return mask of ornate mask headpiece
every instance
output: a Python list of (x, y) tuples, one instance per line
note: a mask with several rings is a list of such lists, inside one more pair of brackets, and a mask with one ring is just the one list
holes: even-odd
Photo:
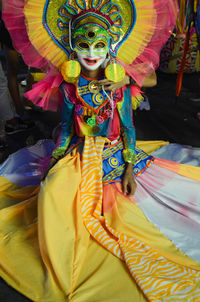
[[(116, 57), (120, 48), (127, 39), (133, 30), (136, 19), (136, 11), (134, 1), (125, 0), (121, 1), (101, 1), (89, 0), (91, 1), (82, 0), (76, 1), (72, 0), (67, 1), (63, 1), (46, 0), (45, 8), (43, 18), (43, 25), (53, 41), (63, 50), (68, 58), (73, 50), (78, 51), (77, 42), (79, 40), (79, 45), (93, 42), (97, 36), (102, 38), (102, 39), (108, 47), (107, 51), (114, 57)], [(70, 74), (72, 73), (72, 69), (77, 71), (76, 63), (65, 66), (65, 75), (67, 68)], [(119, 80), (126, 74), (123, 72), (121, 77), (116, 79)], [(109, 72), (110, 76), (115, 73)], [(115, 77), (110, 77), (110, 79), (115, 79)], [(57, 23), (55, 21), (57, 15)], [(73, 75), (72, 80), (75, 79)], [(53, 14), (54, 20), (52, 17)]]
[[(136, 13), (134, 1), (122, 0), (124, 1), (97, 1), (93, 0), (89, 1), (82, 0), (76, 1), (72, 0), (67, 1), (63, 1), (63, 5), (61, 5), (62, 1), (50, 0), (46, 0), (44, 15), (45, 20), (44, 25), (47, 31), (53, 39), (65, 52), (69, 56), (71, 51), (69, 41), (69, 24), (70, 22), (72, 32), (86, 25), (96, 26), (97, 24), (101, 29), (106, 31), (110, 38), (110, 51), (113, 56), (116, 56), (121, 45), (126, 41), (133, 29), (136, 19)], [(57, 16), (57, 24), (55, 21), (55, 16)], [(54, 21), (52, 18), (52, 13), (54, 16)]]
[(123, 55), (123, 48), (128, 47), (130, 42), (129, 40), (133, 35), (133, 31), (136, 24), (137, 18), (135, 1), (131, 0), (67, 0), (28, 0), (25, 6), (25, 14), (29, 15), (33, 12), (29, 8), (38, 6), (37, 13), (37, 19), (40, 23), (40, 33), (36, 38), (36, 30), (38, 33), (38, 26), (33, 26), (31, 18), (26, 19), (30, 28), (29, 37), (32, 43), (38, 52), (47, 59), (54, 65), (58, 67), (69, 58), (72, 51), (70, 45), (70, 36), (75, 31), (79, 30), (86, 25), (91, 26), (97, 25), (106, 32), (107, 40), (109, 36), (109, 48), (110, 54), (114, 57), (119, 57), (122, 61), (124, 57), (126, 63), (131, 63), (134, 57), (132, 52), (129, 58)]
[[(7, 0), (4, 3), (4, 18), (7, 26), (10, 31), (16, 49), (21, 52), (27, 64), (38, 68), (48, 69), (52, 65), (59, 70), (63, 63), (69, 59), (72, 52), (69, 41), (70, 35), (69, 24), (73, 30), (77, 30), (86, 24), (91, 25), (97, 25), (109, 33), (109, 49), (110, 53), (119, 63), (123, 65), (128, 73), (139, 83), (158, 66), (159, 56), (159, 52), (169, 36), (174, 27), (177, 13), (177, 0), (21, 0), (19, 1)], [(14, 17), (15, 25), (13, 22)]]

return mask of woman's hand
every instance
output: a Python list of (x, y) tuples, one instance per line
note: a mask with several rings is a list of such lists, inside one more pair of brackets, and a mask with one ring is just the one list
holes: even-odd
[(130, 83), (130, 79), (128, 75), (125, 75), (124, 79), (122, 81), (118, 82), (114, 82), (106, 79), (98, 81), (98, 84), (102, 86), (104, 86), (105, 90), (113, 92), (118, 89), (123, 87), (124, 86), (129, 84)]
[(53, 157), (52, 157), (46, 169), (43, 173), (41, 177), (41, 181), (45, 180), (45, 179), (49, 172), (52, 167), (57, 163), (58, 159), (56, 159)]
[(134, 195), (137, 186), (135, 181), (133, 177), (133, 173), (132, 164), (128, 163), (127, 164), (123, 177), (122, 182), (122, 187), (123, 193), (129, 196)]

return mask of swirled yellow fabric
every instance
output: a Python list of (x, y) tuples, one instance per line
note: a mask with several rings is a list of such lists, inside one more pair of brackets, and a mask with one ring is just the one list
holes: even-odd
[[(3, 177), (0, 178), (1, 183), (0, 202), (0, 275), (13, 287), (34, 301), (43, 302), (94, 302), (94, 297), (98, 297), (98, 301), (121, 302), (130, 302), (130, 297), (134, 297), (134, 302), (157, 301), (162, 291), (165, 296), (165, 301), (188, 301), (188, 296), (199, 295), (196, 281), (200, 268), (199, 264), (184, 254), (151, 223), (147, 220), (143, 213), (137, 205), (132, 203), (120, 193), (116, 192), (116, 201), (112, 211), (107, 212), (103, 209), (102, 200), (102, 184), (101, 153), (105, 142), (104, 138), (86, 138), (85, 144), (82, 156), (75, 150), (61, 160), (53, 167), (45, 181), (38, 187), (31, 186), (26, 188), (13, 184)], [(185, 300), (179, 297), (179, 291), (187, 292)]]

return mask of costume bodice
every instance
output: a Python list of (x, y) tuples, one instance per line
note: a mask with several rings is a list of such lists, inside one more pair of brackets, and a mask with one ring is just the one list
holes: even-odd
[(116, 93), (112, 96), (110, 92), (106, 91), (100, 86), (98, 84), (98, 80), (101, 80), (103, 78), (95, 79), (89, 79), (81, 75), (75, 84), (75, 89), (73, 92), (74, 96), (69, 98), (69, 85), (63, 85), (63, 87), (65, 98), (65, 102), (70, 102), (74, 104), (74, 114), (75, 130), (77, 135), (81, 137), (86, 136), (105, 136), (112, 140), (116, 139), (120, 134), (120, 126), (119, 117), (116, 106), (116, 103), (120, 101), (122, 97), (120, 91)]
[(81, 137), (90, 136), (102, 136), (107, 138), (111, 141), (116, 140), (119, 136), (123, 136), (124, 149), (124, 153), (127, 161), (134, 162), (135, 154), (135, 130), (132, 121), (132, 109), (130, 88), (125, 87), (122, 89), (118, 90), (111, 96), (109, 92), (99, 87), (96, 79), (88, 79), (82, 76), (80, 76), (79, 80), (74, 84), (63, 82), (60, 88), (63, 96), (63, 101), (61, 110), (62, 112), (62, 122), (61, 133), (57, 143), (57, 147), (54, 151), (54, 156), (58, 157), (63, 155), (67, 150), (71, 140), (75, 136)]

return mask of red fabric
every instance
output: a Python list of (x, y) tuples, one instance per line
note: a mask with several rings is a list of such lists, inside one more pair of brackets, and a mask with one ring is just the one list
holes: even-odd
[(25, 97), (32, 101), (35, 104), (43, 108), (44, 110), (57, 111), (58, 107), (62, 100), (62, 96), (60, 90), (59, 92), (59, 87), (63, 81), (63, 77), (60, 73), (56, 74), (55, 75), (53, 71), (48, 73), (46, 77), (41, 81), (34, 85), (33, 84), (33, 89), (25, 93)]

